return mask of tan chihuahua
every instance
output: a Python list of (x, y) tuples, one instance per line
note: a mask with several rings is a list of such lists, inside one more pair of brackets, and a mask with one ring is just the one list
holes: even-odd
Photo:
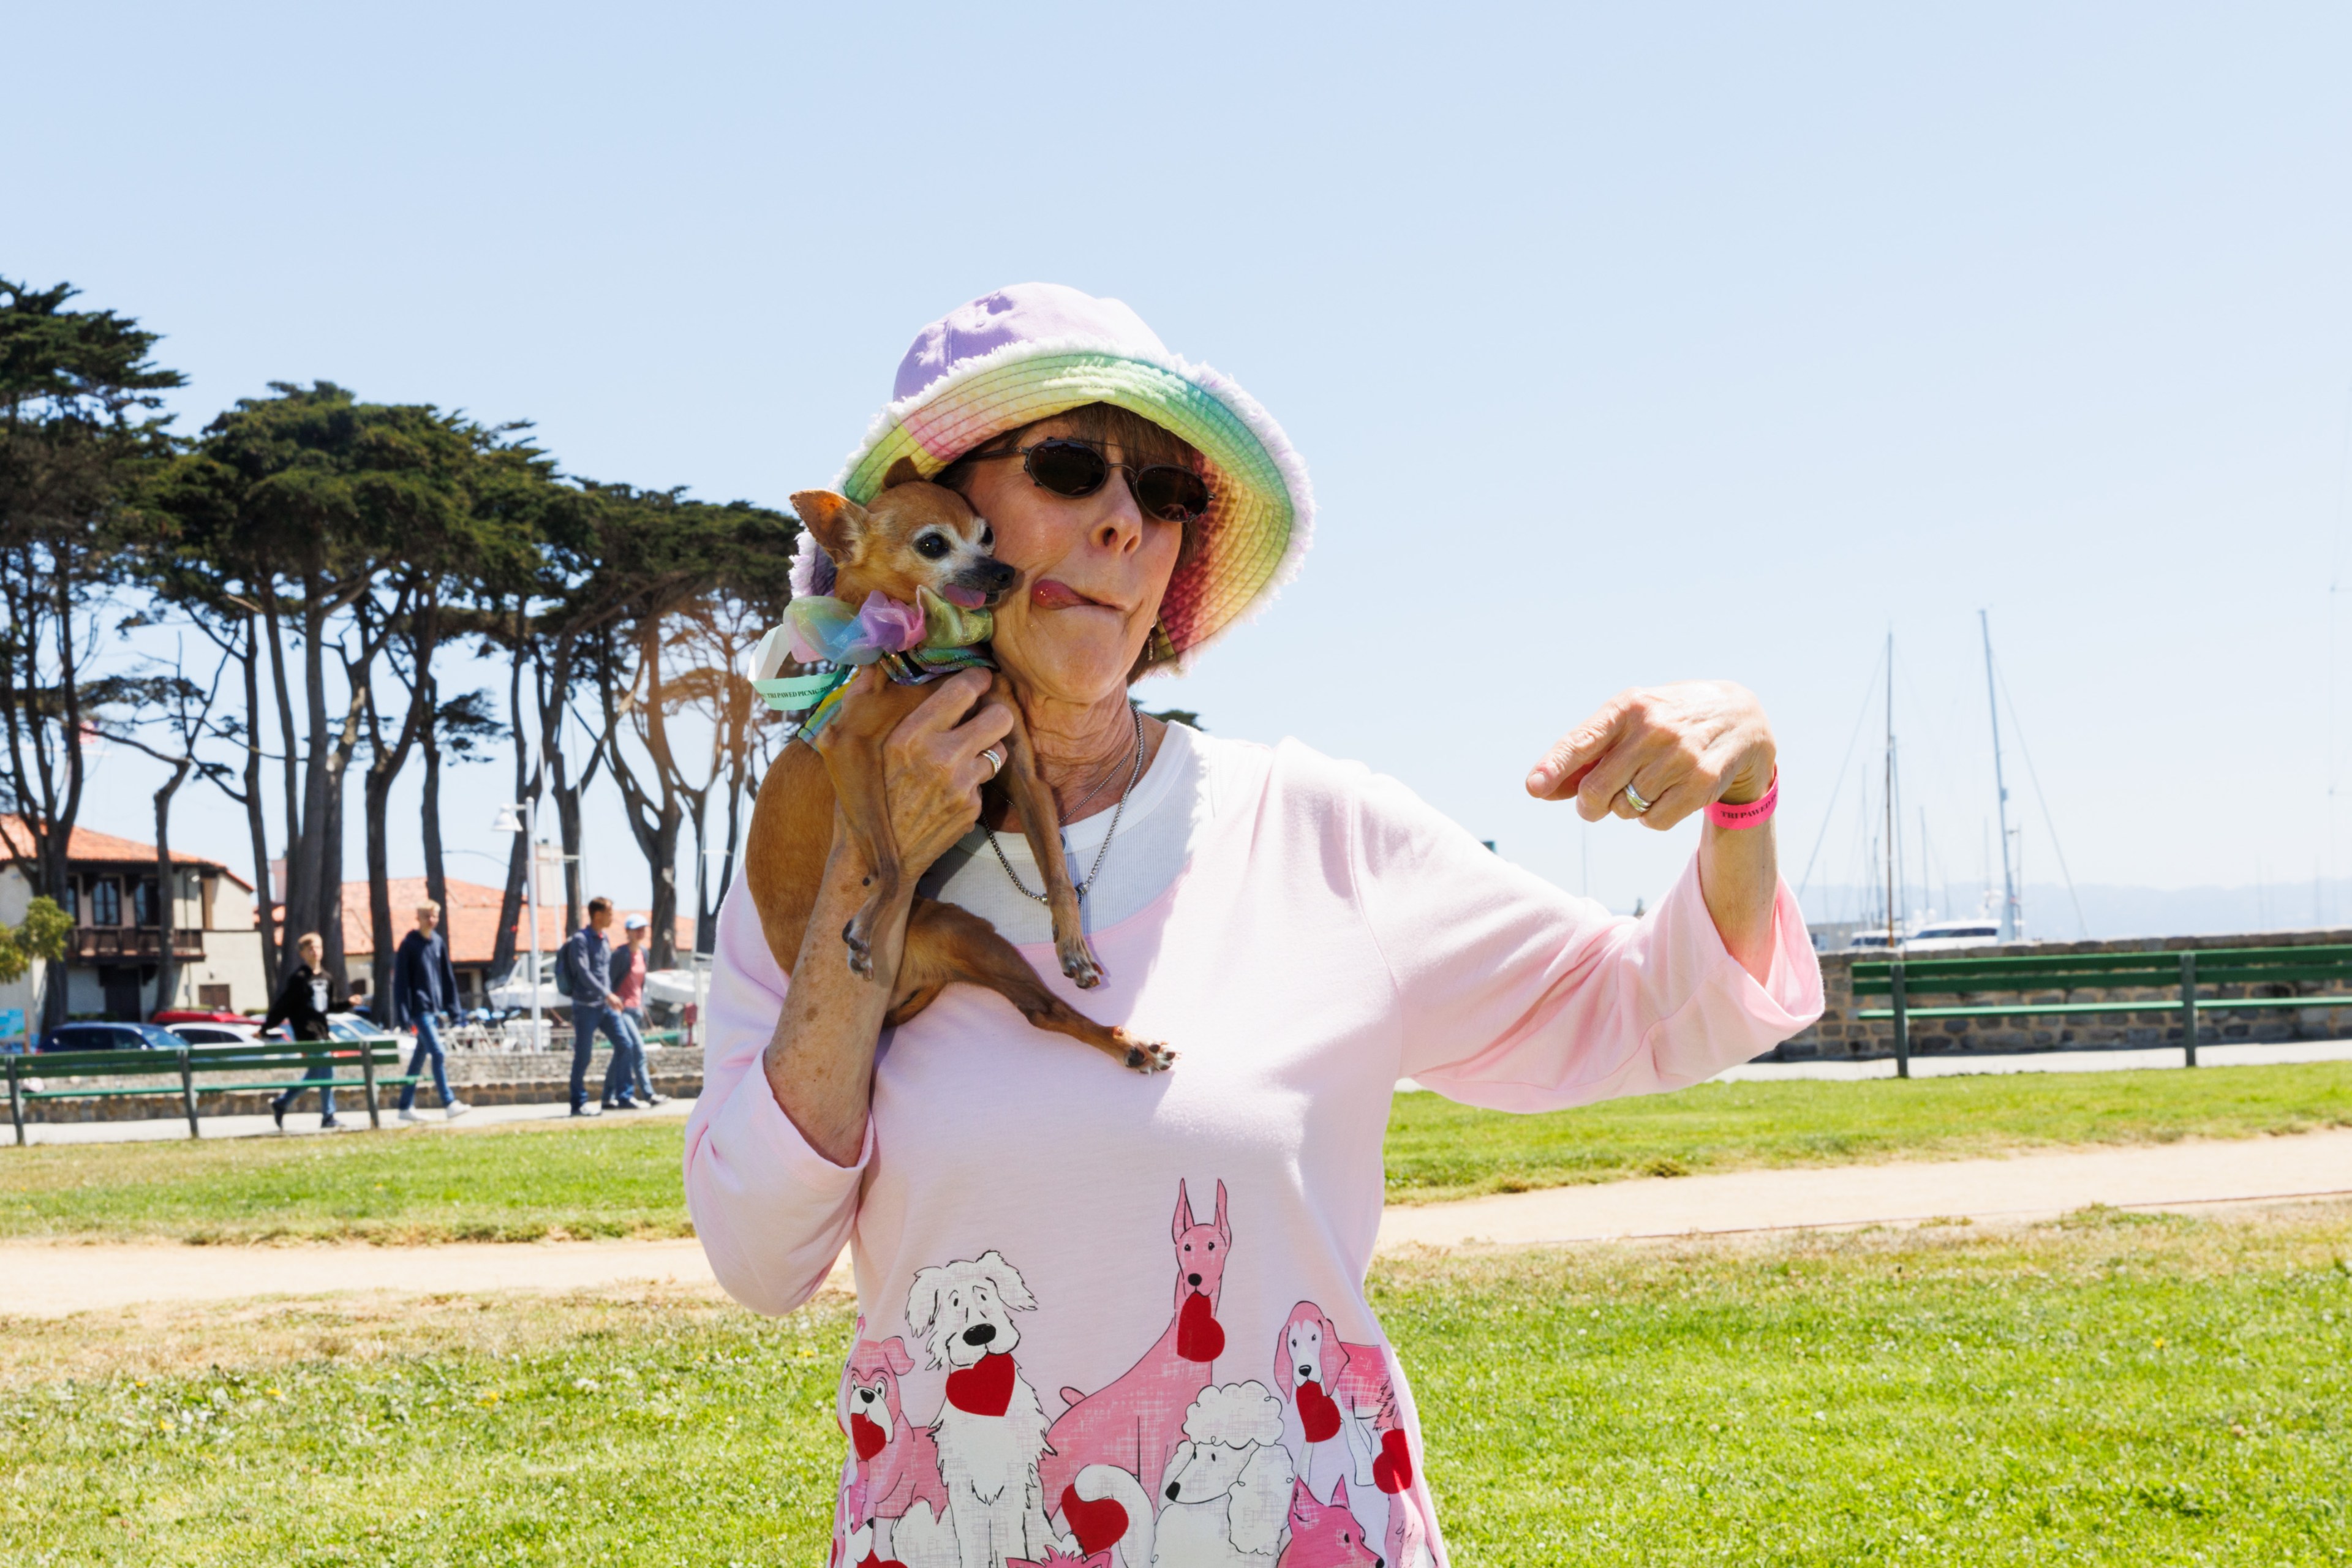
[[(902, 720), (928, 696), (928, 686), (898, 684), (871, 668), (860, 672), (833, 717), (804, 744), (787, 744), (761, 782), (746, 845), (746, 879), (772, 952), (787, 973), (797, 962), (830, 853), (836, 804), (846, 833), (871, 871), (869, 898), (843, 931), (850, 969), (870, 979), (876, 928), (905, 877), (885, 802), (883, 745)], [(992, 604), (1018, 580), (1015, 569), (992, 558), (992, 531), (957, 491), (922, 480), (902, 458), (869, 508), (822, 489), (793, 495), (793, 509), (835, 565), (835, 595), (854, 605), (877, 592), (908, 605), (925, 589), (943, 600)], [(1019, 952), (988, 921), (956, 906), (917, 895), (908, 922), (895, 998), (885, 1022), (894, 1026), (919, 1014), (950, 983), (965, 982), (996, 991), (1037, 1027), (1064, 1033), (1143, 1073), (1165, 1070), (1176, 1053), (1084, 1016), (1054, 995)], [(1001, 670), (991, 690), (1014, 716), (1000, 777), (1043, 874), (1061, 970), (1083, 989), (1098, 984), (1101, 973), (1085, 941), (1077, 900), (1065, 859), (1055, 798), (1039, 774), (1020, 706)]]

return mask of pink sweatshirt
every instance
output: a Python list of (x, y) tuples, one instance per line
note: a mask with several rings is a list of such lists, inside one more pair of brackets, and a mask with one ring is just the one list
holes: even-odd
[(747, 1306), (780, 1314), (808, 1300), (847, 1244), (863, 1315), (836, 1407), (849, 1442), (835, 1513), (834, 1561), (1001, 1565), (1117, 1550), (1126, 1568), (1260, 1553), (1266, 1564), (1444, 1564), (1411, 1389), (1362, 1290), (1383, 1202), (1382, 1142), (1397, 1078), (1479, 1106), (1533, 1112), (1697, 1083), (1799, 1031), (1821, 1012), (1820, 973), (1792, 894), (1780, 889), (1770, 981), (1760, 986), (1723, 949), (1691, 868), (1644, 921), (1613, 917), (1496, 857), (1395, 782), (1286, 742), (1274, 749), (1202, 740), (1212, 815), (1188, 867), (1155, 902), (1093, 937), (1108, 979), (1091, 994), (1066, 985), (1045, 944), (1022, 950), (1080, 1008), (1177, 1048), (1173, 1071), (1146, 1079), (1024, 1022), (994, 994), (957, 985), (882, 1044), (866, 1143), (855, 1167), (834, 1165), (797, 1134), (757, 1068), (786, 987), (740, 889), (721, 915), (704, 1089), (689, 1122), (685, 1165), (689, 1207), (719, 1280)]

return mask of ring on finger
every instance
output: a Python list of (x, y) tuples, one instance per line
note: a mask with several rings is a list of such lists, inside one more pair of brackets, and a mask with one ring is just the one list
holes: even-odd
[(1633, 814), (1636, 817), (1645, 815), (1654, 803), (1640, 795), (1630, 780), (1622, 789)]
[(1002, 747), (998, 745), (992, 745), (982, 752), (979, 755), (989, 763), (989, 779), (993, 780), (999, 773), (1005, 759)]

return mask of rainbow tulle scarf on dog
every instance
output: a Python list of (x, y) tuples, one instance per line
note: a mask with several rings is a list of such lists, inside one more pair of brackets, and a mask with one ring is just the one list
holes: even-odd
[[(923, 684), (964, 668), (994, 668), (984, 646), (994, 629), (992, 611), (959, 607), (923, 586), (913, 606), (874, 592), (858, 609), (827, 595), (796, 597), (787, 607), (785, 620), (764, 636), (752, 655), (753, 689), (772, 709), (799, 721), (795, 734), (810, 738), (830, 719), (848, 681), (858, 668), (879, 664), (890, 679), (900, 684)], [(787, 658), (805, 668), (791, 675), (781, 674)]]

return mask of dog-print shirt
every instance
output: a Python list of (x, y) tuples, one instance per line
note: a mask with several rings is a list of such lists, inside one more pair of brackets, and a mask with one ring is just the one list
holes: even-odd
[(685, 1166), (690, 1209), (719, 1279), (746, 1305), (780, 1314), (809, 1299), (847, 1246), (862, 1315), (836, 1400), (845, 1442), (831, 1560), (841, 1568), (1020, 1568), (1020, 1564), (1441, 1568), (1445, 1563), (1411, 1387), (1363, 1290), (1383, 1205), (1382, 1141), (1398, 1079), (1477, 1106), (1531, 1112), (1697, 1083), (1796, 1033), (1821, 1012), (1819, 971), (1793, 895), (1779, 890), (1771, 970), (1760, 985), (1723, 948), (1691, 868), (1646, 919), (1617, 918), (1503, 860), (1394, 782), (1289, 742), (1268, 748), (1191, 734), (1187, 752), (1187, 859), (1156, 897), (1090, 933), (1107, 979), (1087, 993), (1063, 980), (1046, 942), (1021, 949), (1074, 1005), (1178, 1051), (1171, 1072), (1144, 1077), (1025, 1022), (995, 994), (957, 984), (880, 1044), (867, 1135), (856, 1164), (840, 1167), (812, 1150), (781, 1110), (759, 1066), (787, 987), (739, 884), (721, 913), (703, 1089), (689, 1123)]

